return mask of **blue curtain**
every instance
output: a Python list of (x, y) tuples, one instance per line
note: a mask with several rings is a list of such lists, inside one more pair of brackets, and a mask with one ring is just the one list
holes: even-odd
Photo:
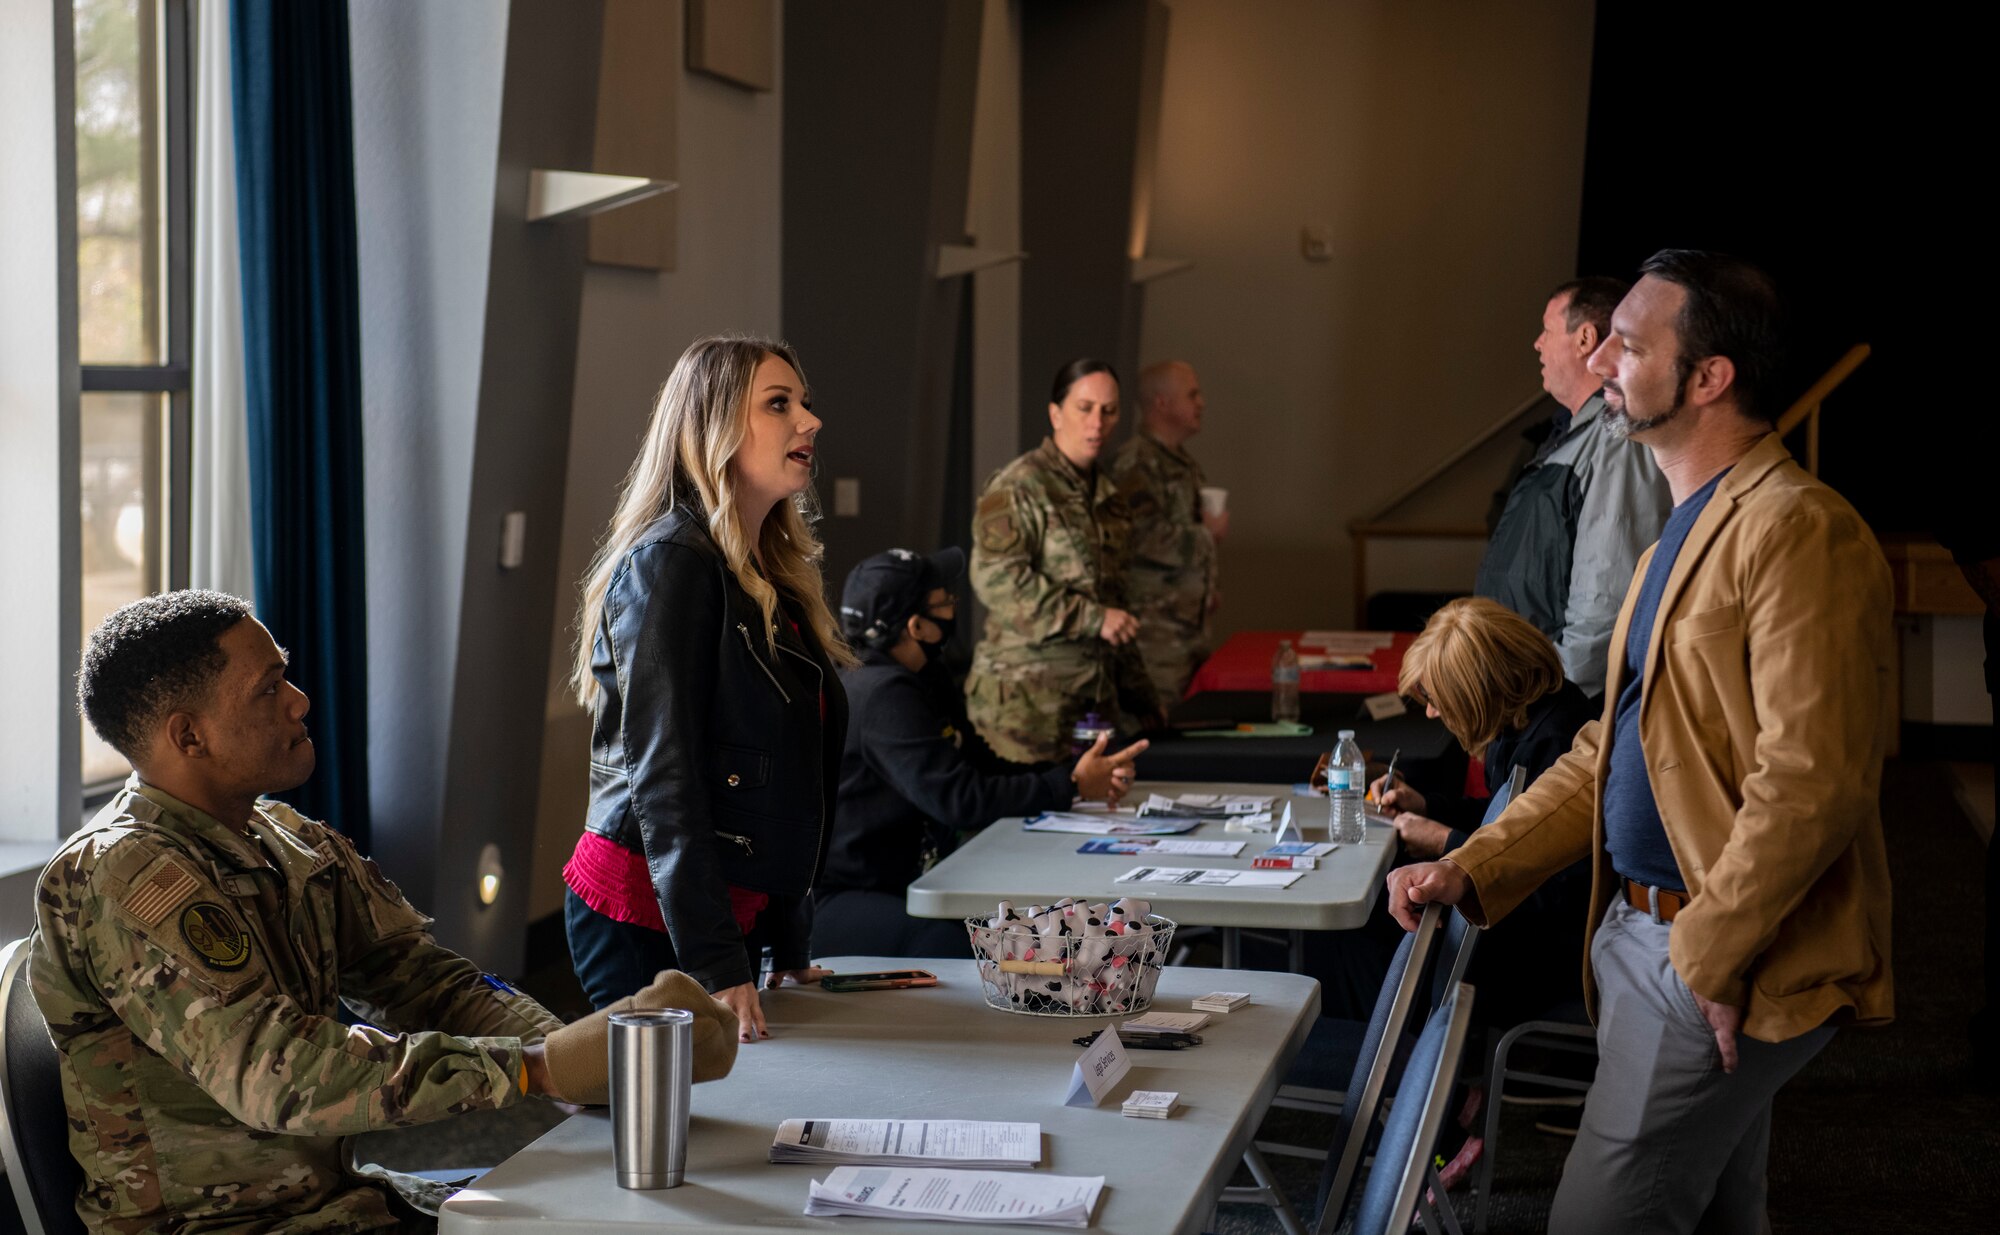
[(347, 5), (344, 0), (232, 0), (232, 60), (245, 340), (255, 597), (260, 617), (292, 655), (292, 679), (309, 695), (318, 769), (305, 786), (282, 796), (307, 814), (327, 821), (366, 847), (368, 840), (363, 477), (358, 279)]

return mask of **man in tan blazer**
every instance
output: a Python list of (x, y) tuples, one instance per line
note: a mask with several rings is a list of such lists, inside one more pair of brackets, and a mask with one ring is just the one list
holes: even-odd
[(1476, 924), (1497, 922), (1545, 877), (1588, 855), (1596, 861), (1585, 989), (1596, 1024), (1601, 1062), (1550, 1218), (1552, 1232), (1765, 1231), (1765, 1169), (1772, 1095), (1846, 1023), (1881, 1024), (1892, 1016), (1889, 879), (1878, 805), (1891, 670), (1890, 575), (1871, 532), (1844, 499), (1796, 466), (1775, 434), (1778, 308), (1770, 280), (1747, 262), (1671, 249), (1650, 258), (1590, 365), (1605, 381), (1609, 424), (1651, 448), (1676, 502), (1660, 540), (1640, 561), (1613, 635), (1604, 718), (1583, 728), (1569, 752), (1498, 819), (1444, 859), (1391, 872), (1389, 910), (1409, 928), (1427, 901), (1457, 905)]

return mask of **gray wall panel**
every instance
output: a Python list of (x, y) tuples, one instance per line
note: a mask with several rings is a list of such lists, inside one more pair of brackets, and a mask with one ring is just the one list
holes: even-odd
[[(783, 307), (786, 336), (798, 347), (824, 420), (819, 488), (830, 515), (822, 527), (833, 591), (854, 561), (891, 545), (932, 549), (940, 527), (953, 353), (965, 280), (934, 278), (937, 245), (963, 243), (982, 8), (976, 0), (905, 0), (850, 7), (797, 0), (786, 7)], [(833, 481), (842, 476), (861, 480), (860, 516), (831, 518)]]

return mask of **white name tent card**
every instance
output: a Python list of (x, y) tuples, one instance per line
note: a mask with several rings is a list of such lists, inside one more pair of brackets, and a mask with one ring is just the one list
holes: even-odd
[(1063, 1105), (1095, 1107), (1124, 1078), (1130, 1067), (1130, 1058), (1115, 1029), (1108, 1027), (1095, 1038), (1074, 1065)]
[(1363, 708), (1371, 720), (1379, 721), (1393, 717), (1404, 715), (1407, 709), (1401, 696), (1394, 692), (1369, 696), (1363, 700)]
[(1276, 814), (1270, 811), (1246, 815), (1239, 815), (1228, 818), (1224, 825), (1224, 831), (1267, 833), (1275, 831), (1276, 838), (1281, 839), (1289, 832), (1297, 831), (1293, 818), (1291, 801), (1287, 800)]

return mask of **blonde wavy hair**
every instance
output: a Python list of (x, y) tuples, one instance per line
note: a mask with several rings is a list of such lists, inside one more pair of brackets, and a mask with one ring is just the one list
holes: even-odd
[(1399, 676), (1399, 692), (1434, 705), (1447, 728), (1470, 755), (1478, 756), (1504, 730), (1525, 727), (1529, 705), (1561, 688), (1565, 679), (1559, 655), (1550, 639), (1524, 618), (1488, 598), (1464, 598), (1449, 602), (1434, 614), (1405, 653)]
[(756, 556), (735, 504), (736, 479), (730, 464), (745, 438), (755, 370), (766, 357), (782, 358), (805, 380), (797, 356), (787, 343), (733, 334), (698, 339), (681, 355), (657, 398), (646, 437), (621, 490), (619, 502), (582, 584), (570, 686), (583, 707), (592, 707), (600, 690), (592, 670), (593, 646), (611, 579), (644, 530), (678, 504), (700, 514), (733, 575), (764, 613), (767, 642), (775, 655), (775, 625), (781, 590), (797, 605), (823, 650), (837, 667), (856, 663), (824, 598), (821, 564), (824, 551), (812, 528), (818, 511), (811, 488), (771, 509), (758, 536)]

